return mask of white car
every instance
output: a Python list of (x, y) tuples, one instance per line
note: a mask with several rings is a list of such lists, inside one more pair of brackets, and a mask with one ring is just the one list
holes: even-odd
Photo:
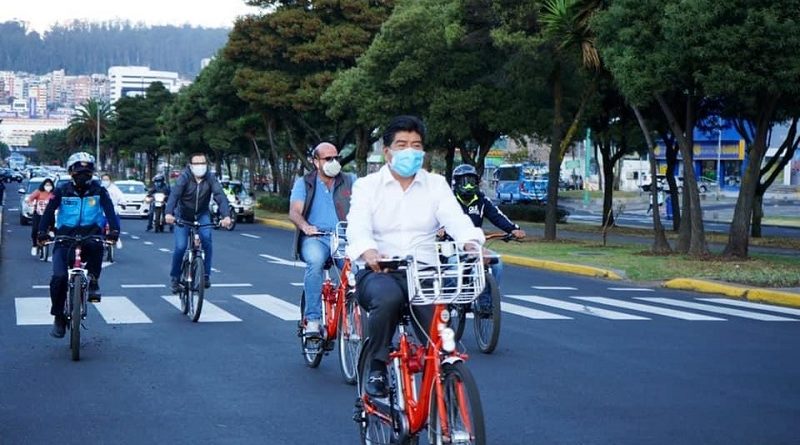
[[(30, 179), (25, 187), (21, 187), (18, 191), (20, 195), (20, 225), (31, 225), (33, 212), (34, 210), (33, 205), (28, 204), (27, 200), (32, 193), (39, 188), (41, 184), (46, 178), (44, 177), (35, 177)], [(61, 178), (51, 178), (50, 179), (55, 181), (55, 187), (57, 188), (70, 181), (69, 177)]]
[(124, 195), (125, 199), (119, 212), (120, 217), (135, 217), (146, 218), (149, 213), (149, 203), (144, 202), (146, 196), (147, 190), (144, 183), (140, 181), (128, 180), (114, 182)]

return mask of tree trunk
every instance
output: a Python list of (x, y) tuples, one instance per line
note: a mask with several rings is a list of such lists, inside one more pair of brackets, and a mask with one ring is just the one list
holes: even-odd
[(445, 159), (446, 163), (445, 170), (445, 177), (448, 184), (451, 184), (452, 180), (452, 174), (454, 166), (454, 159), (456, 147), (455, 143), (451, 141), (451, 142), (446, 149)]
[[(682, 216), (681, 209), (681, 204), (677, 187), (677, 182), (675, 179), (675, 171), (677, 164), (677, 148), (674, 142), (668, 144), (664, 138), (666, 146), (666, 159), (667, 165), (665, 173), (667, 182), (669, 183), (670, 202), (672, 208), (673, 220), (673, 231), (678, 232), (681, 225)], [(653, 178), (655, 182), (655, 175)]]
[(652, 248), (652, 252), (658, 254), (671, 253), (672, 250), (665, 236), (665, 230), (661, 223), (660, 216), (658, 209), (658, 193), (656, 185), (657, 168), (654, 149), (655, 145), (646, 124), (637, 106), (631, 106), (634, 112), (644, 135), (648, 147), (651, 177), (651, 185), (650, 189), (651, 201), (653, 208), (653, 220), (655, 236)]
[(555, 240), (557, 236), (557, 226), (558, 182), (560, 176), (562, 133), (563, 119), (562, 115), (563, 101), (563, 95), (560, 63), (556, 62), (553, 74), (553, 83), (554, 113), (552, 125), (551, 148), (549, 160), (548, 185), (544, 235), (545, 240)]
[(366, 175), (368, 170), (368, 159), (370, 152), (371, 143), (370, 138), (370, 132), (365, 126), (359, 126), (356, 130), (355, 134), (356, 144), (356, 170), (359, 177)]
[(762, 237), (761, 224), (763, 216), (763, 197), (765, 193), (780, 173), (793, 158), (800, 142), (800, 138), (796, 138), (798, 121), (800, 121), (800, 117), (794, 117), (790, 126), (786, 137), (775, 156), (760, 170), (760, 176), (769, 175), (762, 183), (760, 178), (759, 183), (756, 190), (751, 231), (751, 237), (758, 238)]
[(268, 159), (270, 166), (272, 181), (273, 193), (278, 193), (278, 185), (283, 182), (282, 179), (282, 173), (277, 162), (277, 150), (274, 138), (274, 127), (275, 123), (273, 118), (264, 116), (268, 135), (268, 140), (270, 148)]
[(603, 208), (602, 223), (603, 227), (612, 227), (615, 223), (613, 211), (613, 195), (614, 171), (614, 163), (612, 159), (608, 154), (608, 150), (602, 150), (603, 164), (602, 168), (603, 172)]
[(751, 236), (754, 238), (762, 238), (762, 228), (761, 224), (763, 217), (763, 199), (764, 193), (757, 190), (754, 197), (753, 206), (752, 217)]

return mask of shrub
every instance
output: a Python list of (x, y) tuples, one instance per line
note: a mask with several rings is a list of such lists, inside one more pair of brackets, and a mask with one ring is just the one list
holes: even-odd
[[(498, 206), (502, 212), (506, 214), (511, 220), (518, 220), (532, 222), (545, 222), (546, 205), (542, 204), (505, 204)], [(564, 207), (558, 206), (557, 211), (557, 219), (559, 223), (566, 223), (569, 212)]]
[(259, 208), (274, 212), (281, 213), (288, 213), (289, 209), (289, 198), (272, 195), (264, 195), (259, 197), (257, 201)]

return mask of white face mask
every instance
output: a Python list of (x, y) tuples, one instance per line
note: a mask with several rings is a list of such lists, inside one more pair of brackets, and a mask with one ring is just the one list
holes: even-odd
[(207, 165), (205, 164), (198, 165), (194, 164), (193, 163), (190, 167), (191, 171), (194, 176), (199, 178), (205, 176), (205, 175), (207, 171)]
[(341, 164), (337, 160), (333, 160), (324, 164), (323, 165), (322, 170), (325, 175), (329, 177), (334, 177), (338, 175), (341, 171)]
[(110, 186), (110, 181), (106, 180), (103, 180), (101, 183), (102, 187), (107, 188)]
[(50, 185), (45, 185), (44, 188), (45, 191), (49, 192), (54, 188)]

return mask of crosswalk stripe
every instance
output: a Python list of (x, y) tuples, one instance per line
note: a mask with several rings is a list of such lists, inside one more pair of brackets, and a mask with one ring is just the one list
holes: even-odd
[(284, 320), (291, 321), (295, 321), (300, 320), (300, 307), (268, 294), (250, 294), (246, 295), (234, 295), (232, 296), (259, 309)]
[(758, 303), (720, 298), (700, 298), (699, 300), (722, 304), (742, 307), (761, 310), (794, 315), (800, 315), (800, 310), (784, 307)]
[(614, 287), (610, 287), (607, 289), (612, 291), (627, 292), (652, 292), (656, 291), (654, 289), (646, 288), (636, 288)]
[(537, 296), (525, 295), (504, 295), (507, 297), (516, 299), (536, 304), (539, 304), (598, 317), (614, 320), (647, 320), (649, 318), (599, 308), (590, 306)]
[[(204, 300), (199, 320), (199, 322), (238, 322), (243, 320), (233, 315), (207, 300)], [(180, 297), (175, 295), (166, 295), (161, 297), (173, 306), (180, 310), (181, 306)]]
[(51, 302), (50, 298), (31, 297), (29, 298), (15, 298), (16, 315), (17, 325), (48, 325), (53, 323), (53, 317), (50, 313)]
[(124, 288), (162, 288), (167, 287), (163, 284), (122, 284), (121, 287)]
[(638, 299), (658, 303), (701, 310), (709, 312), (725, 314), (745, 318), (763, 321), (798, 321), (797, 319), (793, 319), (735, 309), (727, 308), (704, 304), (666, 298), (648, 297), (635, 297)]
[(212, 283), (211, 287), (220, 288), (224, 288), (243, 287), (250, 287), (254, 286), (250, 283)]
[(578, 289), (574, 287), (564, 286), (530, 286), (533, 288), (539, 290), (576, 290)]
[(603, 297), (586, 297), (574, 296), (573, 298), (623, 308), (675, 318), (692, 321), (725, 321), (725, 319), (671, 309), (652, 306), (626, 301), (616, 300)]
[(502, 311), (512, 314), (533, 319), (571, 319), (571, 317), (546, 312), (506, 302), (501, 302), (501, 307)]
[(123, 324), (146, 323), (152, 323), (151, 319), (145, 314), (130, 300), (126, 297), (109, 297), (103, 296), (101, 303), (93, 305), (108, 324)]

